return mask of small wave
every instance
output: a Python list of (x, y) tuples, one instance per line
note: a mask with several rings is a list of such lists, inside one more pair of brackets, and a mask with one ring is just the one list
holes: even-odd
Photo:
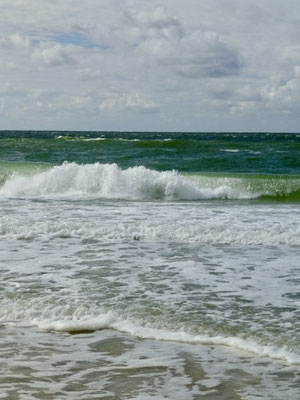
[(205, 345), (216, 345), (227, 346), (238, 350), (243, 351), (264, 357), (281, 360), (289, 364), (300, 365), (300, 355), (281, 349), (271, 346), (265, 345), (261, 345), (253, 341), (243, 339), (236, 337), (211, 336), (205, 335), (192, 335), (183, 331), (176, 332), (167, 330), (159, 329), (137, 325), (127, 320), (123, 320), (119, 318), (112, 313), (108, 313), (93, 318), (77, 320), (36, 321), (32, 321), (32, 325), (37, 325), (40, 329), (66, 332), (73, 333), (87, 331), (93, 331), (105, 329), (113, 329), (140, 338), (153, 340), (179, 342), (185, 343)]
[(72, 142), (82, 141), (86, 142), (93, 141), (103, 141), (108, 139), (105, 137), (87, 138), (88, 137), (78, 136), (67, 136), (59, 135), (61, 136), (57, 136), (55, 139), (67, 141), (74, 141)]
[(103, 137), (98, 137), (96, 138), (89, 138), (81, 139), (84, 141), (104, 141), (107, 139)]
[(245, 149), (240, 149), (242, 150), (236, 149), (220, 149), (221, 152), (238, 153), (244, 152), (247, 153), (255, 155), (261, 154), (261, 151), (256, 151)]
[(162, 321), (159, 326), (155, 326), (144, 318), (140, 320), (127, 315), (123, 317), (116, 311), (100, 309), (93, 303), (86, 304), (74, 296), (74, 292), (67, 288), (61, 293), (59, 298), (52, 297), (51, 295), (41, 296), (40, 300), (16, 297), (11, 294), (2, 304), (0, 315), (1, 322), (8, 325), (25, 326), (35, 326), (42, 330), (72, 333), (91, 332), (106, 329), (111, 329), (128, 334), (134, 337), (144, 339), (204, 345), (211, 345), (226, 346), (241, 351), (251, 353), (257, 356), (280, 360), (295, 365), (300, 365), (300, 355), (294, 348), (284, 344), (275, 347), (268, 342), (259, 343), (251, 337), (251, 333), (241, 336), (228, 336), (224, 334), (214, 335), (198, 327), (198, 333), (190, 333), (187, 326), (179, 328), (175, 326), (171, 326)]
[(237, 153), (241, 151), (242, 150), (234, 149), (220, 149), (220, 151), (224, 152)]

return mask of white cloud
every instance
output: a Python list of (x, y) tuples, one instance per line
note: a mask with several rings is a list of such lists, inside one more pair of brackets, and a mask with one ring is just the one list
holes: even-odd
[(281, 111), (290, 111), (296, 107), (294, 106), (300, 107), (300, 69), (298, 65), (294, 69), (293, 74), (288, 80), (284, 79), (279, 76), (271, 77), (270, 82), (263, 87), (261, 91), (261, 94), (266, 101), (269, 106), (273, 104), (273, 105), (281, 108)]
[(300, 65), (298, 65), (294, 67), (294, 71), (295, 75), (296, 78), (300, 78)]
[(74, 58), (68, 54), (67, 50), (61, 45), (56, 43), (42, 42), (39, 46), (34, 49), (33, 56), (34, 59), (40, 60), (46, 65), (50, 66), (73, 65), (77, 63)]
[(2, 115), (2, 117), (5, 113), (5, 108), (3, 100), (1, 100), (0, 103), (0, 115)]
[(15, 49), (23, 49), (30, 48), (32, 44), (31, 40), (28, 36), (22, 35), (18, 32), (14, 32), (13, 34), (0, 36), (0, 48)]
[(166, 9), (162, 7), (158, 7), (149, 12), (144, 10), (128, 10), (124, 11), (123, 18), (126, 26), (128, 26), (128, 33), (132, 38), (134, 40), (138, 42), (151, 38), (174, 39), (179, 39), (184, 35), (182, 26), (178, 18), (168, 14)]
[(93, 100), (94, 99), (90, 96), (73, 96), (71, 99), (71, 105), (77, 107), (77, 106), (80, 107), (86, 105), (92, 104)]
[(15, 34), (10, 35), (9, 39), (12, 45), (16, 47), (23, 48), (27, 48), (31, 47), (32, 43), (29, 37), (23, 36), (18, 32), (14, 33)]
[(158, 105), (152, 101), (146, 98), (139, 93), (124, 93), (117, 95), (113, 95), (106, 98), (99, 104), (99, 109), (104, 112), (108, 111), (109, 112), (113, 112), (126, 109), (129, 110), (136, 110), (152, 112), (158, 110)]

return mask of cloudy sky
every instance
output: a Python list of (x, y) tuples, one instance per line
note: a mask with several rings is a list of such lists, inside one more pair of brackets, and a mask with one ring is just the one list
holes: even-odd
[(300, 131), (300, 0), (294, 0), (50, 0), (0, 0), (0, 129), (101, 130), (192, 131)]

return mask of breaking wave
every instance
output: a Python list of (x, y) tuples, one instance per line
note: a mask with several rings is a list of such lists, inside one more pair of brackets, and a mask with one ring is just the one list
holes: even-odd
[(264, 199), (282, 201), (300, 201), (300, 177), (247, 175), (242, 175), (192, 174), (187, 175), (181, 174), (176, 171), (156, 171), (140, 166), (122, 169), (116, 164), (104, 164), (98, 163), (81, 165), (76, 163), (65, 163), (58, 166), (38, 166), (30, 164), (0, 167), (0, 195), (10, 197), (81, 198), (92, 198), (138, 200), (181, 200), (188, 201), (210, 199)]

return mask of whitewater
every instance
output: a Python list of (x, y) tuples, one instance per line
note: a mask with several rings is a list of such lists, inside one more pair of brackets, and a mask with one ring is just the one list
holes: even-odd
[(257, 399), (297, 399), (300, 395), (300, 307), (299, 290), (300, 228), (300, 193), (299, 137), (292, 134), (181, 134), (90, 132), (2, 132), (0, 139), (0, 311), (1, 359), (0, 398), (9, 398), (128, 399)]

